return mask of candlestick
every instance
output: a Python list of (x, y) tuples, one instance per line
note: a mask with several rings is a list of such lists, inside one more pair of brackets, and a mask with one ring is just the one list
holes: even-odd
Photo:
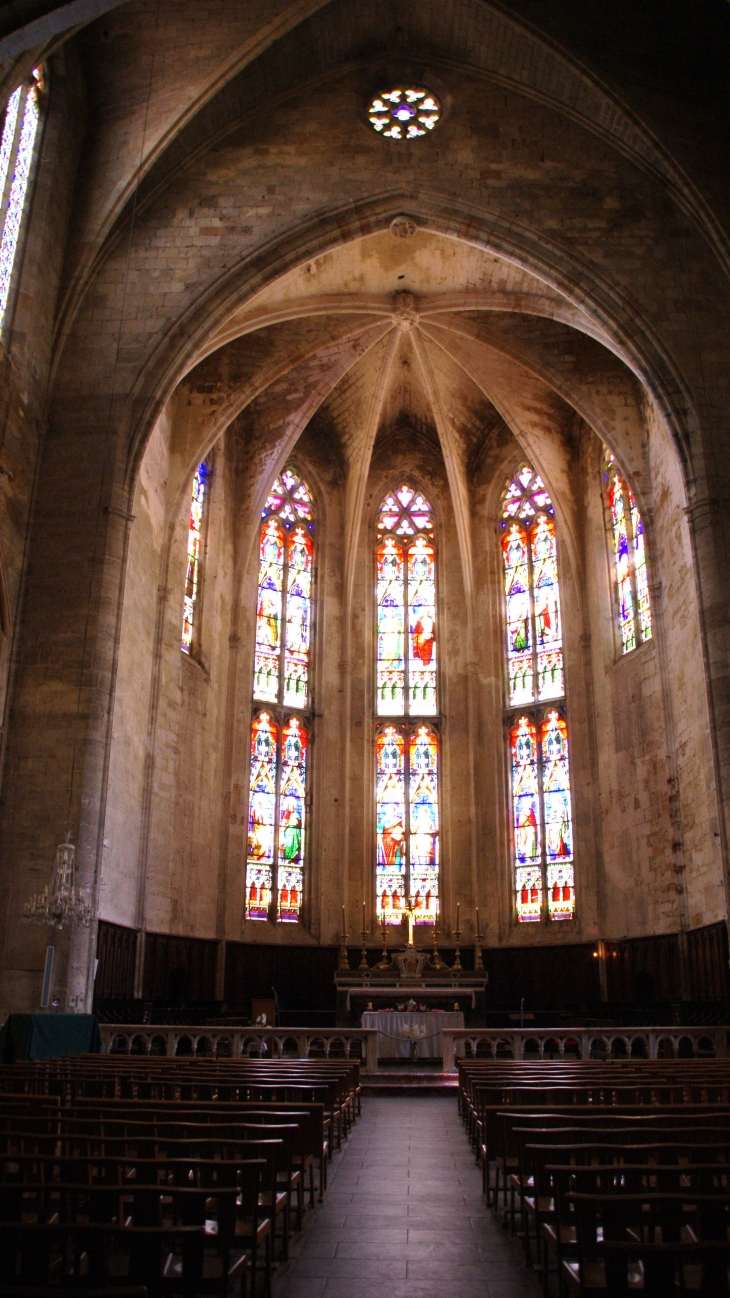
[(456, 940), (455, 960), (451, 970), (456, 972), (461, 971), (462, 967), (460, 959), (460, 939), (461, 935), (460, 922), (460, 903), (457, 902), (457, 924), (454, 933)]
[(365, 942), (368, 932), (366, 925), (366, 904), (364, 900), (362, 904), (363, 912), (361, 960), (358, 968), (362, 971), (368, 971), (369, 967)]
[(381, 962), (378, 967), (381, 969), (387, 969), (391, 963), (387, 953), (387, 930), (385, 918), (385, 914), (383, 912), (382, 921), (382, 934), (383, 950)]
[(480, 931), (479, 912), (478, 906), (476, 909), (476, 924), (475, 947), (475, 971), (484, 969), (481, 944), (483, 936)]
[(342, 909), (342, 926), (341, 943), (339, 961), (339, 971), (348, 971), (350, 969), (347, 952), (347, 941), (348, 935), (345, 928), (345, 907), (343, 904)]
[(438, 948), (438, 936), (439, 932), (437, 919), (434, 920), (432, 940), (433, 944), (433, 952), (431, 960), (431, 967), (437, 970), (439, 970), (445, 967), (440, 959)]

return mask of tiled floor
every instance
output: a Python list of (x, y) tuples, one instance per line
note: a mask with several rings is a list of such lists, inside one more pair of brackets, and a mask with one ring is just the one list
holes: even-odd
[(455, 1096), (432, 1098), (364, 1098), (361, 1120), (336, 1158), (327, 1199), (311, 1216), (311, 1224), (293, 1249), (290, 1264), (275, 1284), (275, 1298), (532, 1298), (540, 1292), (534, 1278), (525, 1272), (512, 1245), (485, 1206), (481, 1193), (481, 1179), (457, 1112)]

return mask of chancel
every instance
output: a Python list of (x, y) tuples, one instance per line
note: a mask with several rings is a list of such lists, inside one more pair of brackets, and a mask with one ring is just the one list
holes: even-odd
[[(232, 1294), (271, 1298), (453, 1294), (728, 1294), (727, 1110), (730, 868), (730, 424), (730, 182), (728, 164), (729, 0), (213, 0), (28, 0), (0, 4), (0, 1018), (0, 1293)], [(560, 1158), (527, 1138), (535, 1114), (546, 1149), (562, 1125)]]

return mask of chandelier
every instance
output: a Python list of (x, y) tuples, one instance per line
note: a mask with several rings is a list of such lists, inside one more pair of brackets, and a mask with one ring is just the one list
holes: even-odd
[(77, 889), (75, 879), (75, 846), (68, 841), (57, 846), (52, 883), (46, 885), (42, 893), (34, 895), (24, 908), (22, 919), (62, 929), (67, 922), (74, 919), (84, 927), (88, 927), (92, 918), (92, 907), (88, 895)]

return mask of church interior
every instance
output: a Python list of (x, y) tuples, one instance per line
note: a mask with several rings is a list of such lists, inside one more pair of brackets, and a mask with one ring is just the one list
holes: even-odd
[[(247, 1294), (300, 1298), (371, 1298), (386, 1280), (396, 1298), (487, 1295), (730, 1294), (730, 1198), (718, 1169), (649, 1184), (636, 1139), (636, 1175), (591, 1172), (578, 1153), (600, 1147), (607, 1169), (640, 1121), (691, 1166), (719, 1163), (730, 1118), (730, 569), (727, 525), (730, 279), (730, 7), (726, 0), (3, 0), (0, 7), (0, 1006), (0, 1158), (46, 1157), (33, 1123), (131, 1122), (136, 1103), (181, 1146), (205, 1120), (230, 1144), (191, 1163), (173, 1225), (155, 1217), (167, 1264), (132, 1250), (116, 1279), (102, 1225), (90, 1244), (69, 1205), (62, 1264), (54, 1262), (41, 1174), (30, 1170), (24, 1192), (39, 1196), (26, 1239), (6, 1206), (0, 1236), (15, 1258), (16, 1293)], [(537, 1112), (551, 1133), (566, 1103), (574, 1110), (562, 1169), (522, 1137)], [(217, 1180), (217, 1255), (196, 1218), (208, 1157), (238, 1169)], [(666, 1205), (694, 1193), (680, 1228)], [(500, 1112), (519, 1106), (525, 1129)], [(399, 1204), (381, 1200), (386, 1176)]]

